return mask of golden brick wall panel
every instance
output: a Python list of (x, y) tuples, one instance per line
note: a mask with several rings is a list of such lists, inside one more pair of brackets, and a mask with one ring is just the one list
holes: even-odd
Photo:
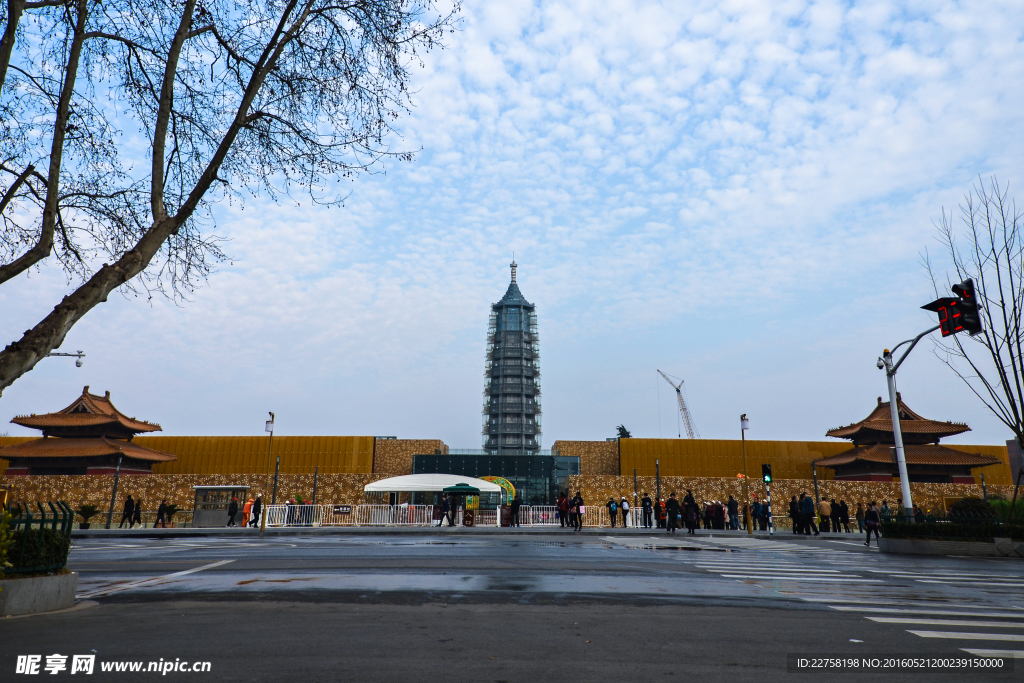
[(374, 448), (372, 472), (395, 476), (412, 474), (413, 456), (417, 454), (432, 454), (438, 451), (446, 455), (449, 451), (448, 447), (442, 440), (386, 439), (377, 439)]
[(560, 455), (580, 457), (580, 474), (589, 475), (616, 475), (620, 473), (619, 452), (619, 441), (554, 441), (553, 449), (558, 451)]
[(263, 475), (274, 470), (276, 459), (280, 457), (281, 474), (312, 474), (318, 466), (320, 474), (367, 474), (372, 472), (374, 437), (364, 436), (274, 436), (271, 455), (269, 436), (140, 436), (133, 440), (140, 445), (175, 455), (178, 461), (155, 465), (152, 470), (157, 474), (208, 474)]

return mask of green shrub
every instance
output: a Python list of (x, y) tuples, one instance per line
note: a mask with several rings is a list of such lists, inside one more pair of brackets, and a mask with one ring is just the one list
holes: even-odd
[(1024, 499), (1018, 498), (1013, 508), (1013, 519), (1009, 520), (1009, 515), (1012, 501), (1004, 499), (990, 500), (989, 502), (999, 519), (1012, 522), (1018, 524), (1024, 524)]
[(9, 554), (14, 542), (13, 533), (10, 529), (10, 524), (12, 516), (8, 510), (0, 508), (0, 577), (2, 577), (4, 570), (13, 567), (9, 560)]
[(911, 524), (890, 521), (882, 523), (881, 532), (883, 537), (895, 539), (921, 539), (952, 540), (970, 542), (993, 542), (995, 537), (1007, 537), (1024, 542), (1024, 524), (1000, 524), (997, 520), (971, 522), (942, 521)]
[(12, 543), (8, 551), (8, 560), (12, 565), (11, 572), (28, 571), (48, 569), (59, 569), (65, 566), (71, 547), (70, 538), (52, 529), (45, 528), (26, 531), (22, 529), (16, 529), (12, 535)]
[(996, 517), (996, 511), (988, 502), (975, 496), (970, 496), (962, 499), (950, 506), (949, 515), (952, 518), (962, 518), (987, 519)]
[(84, 523), (89, 523), (90, 519), (100, 513), (99, 507), (92, 505), (82, 504), (76, 512), (82, 519)]

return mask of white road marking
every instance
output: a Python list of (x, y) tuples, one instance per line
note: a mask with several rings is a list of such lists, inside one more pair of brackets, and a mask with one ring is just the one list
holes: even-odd
[(120, 584), (83, 593), (76, 596), (79, 599), (87, 599), (101, 596), (132, 589), (133, 588), (152, 585), (157, 585), (162, 582), (182, 576), (224, 565), (235, 561), (233, 560), (223, 560), (190, 569), (166, 575), (124, 584)]
[(845, 577), (823, 577), (801, 576), (761, 575), (730, 574), (721, 574), (722, 577), (731, 578), (766, 580), (797, 581), (827, 581), (834, 582), (838, 581), (847, 582), (870, 583), (884, 583), (884, 580), (874, 579), (853, 578)]
[(962, 650), (979, 657), (989, 657), (991, 658), (998, 657), (1018, 659), (1024, 659), (1024, 651), (1018, 650), (1002, 650), (984, 649), (962, 648)]
[(903, 614), (919, 614), (945, 616), (968, 616), (974, 618), (980, 617), (1011, 618), (1024, 619), (1024, 611), (1018, 613), (1008, 612), (975, 612), (966, 614), (962, 611), (944, 610), (865, 607), (857, 607), (828, 605), (831, 609), (840, 611)]
[(1003, 641), (1024, 642), (1024, 635), (1010, 634), (1002, 634), (959, 632), (937, 631), (926, 631), (908, 630), (908, 632), (925, 638), (965, 639), (972, 640), (994, 640)]
[(923, 618), (897, 617), (884, 617), (866, 616), (865, 618), (872, 621), (881, 623), (902, 624), (913, 624), (939, 626), (956, 626), (982, 628), (1024, 628), (1024, 623), (1020, 623), (1000, 621), (979, 621)]

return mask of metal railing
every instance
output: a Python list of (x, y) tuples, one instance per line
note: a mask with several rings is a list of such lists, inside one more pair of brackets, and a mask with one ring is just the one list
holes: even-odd
[(20, 532), (20, 543), (15, 539), (7, 554), (8, 560), (13, 566), (2, 571), (6, 574), (48, 572), (60, 570), (65, 566), (70, 548), (70, 538), (75, 515), (71, 507), (65, 501), (47, 502), (49, 515), (41, 503), (36, 502), (37, 515), (27, 503), (22, 503), (15, 508), (12, 505), (10, 527), (12, 532)]

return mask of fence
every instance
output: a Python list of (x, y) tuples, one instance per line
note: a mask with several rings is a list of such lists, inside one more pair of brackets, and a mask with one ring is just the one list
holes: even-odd
[(354, 506), (312, 505), (266, 505), (266, 527), (303, 526), (424, 526), (434, 523), (434, 505), (410, 505), (365, 504)]
[(11, 510), (12, 516), (10, 528), (15, 534), (14, 542), (8, 550), (7, 559), (13, 566), (2, 571), (6, 574), (48, 572), (60, 570), (65, 566), (70, 549), (70, 539), (75, 513), (65, 501), (59, 501), (55, 504), (48, 501), (49, 516), (41, 503), (36, 503), (38, 515), (33, 514), (31, 507), (24, 503)]

